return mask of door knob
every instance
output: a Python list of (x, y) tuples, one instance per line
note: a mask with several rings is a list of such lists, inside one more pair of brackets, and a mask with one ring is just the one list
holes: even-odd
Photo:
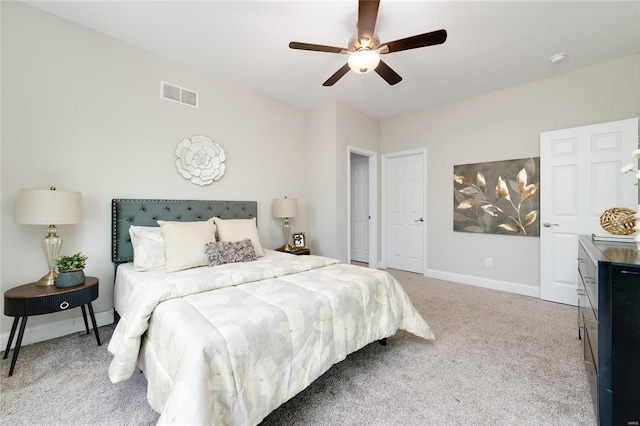
[(543, 226), (548, 228), (554, 226), (559, 226), (559, 224), (552, 223), (546, 222), (542, 224), (544, 225)]
[(424, 221), (423, 217), (420, 218), (415, 220), (414, 222), (424, 222)]

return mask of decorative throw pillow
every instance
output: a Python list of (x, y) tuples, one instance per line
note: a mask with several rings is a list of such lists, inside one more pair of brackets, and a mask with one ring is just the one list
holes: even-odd
[(203, 247), (208, 243), (215, 242), (215, 230), (212, 218), (206, 221), (186, 222), (166, 221), (158, 220), (158, 223), (162, 229), (165, 243), (166, 267), (167, 272), (173, 272), (194, 267), (205, 266), (209, 263), (208, 258), (204, 255)]
[(220, 241), (232, 242), (241, 241), (246, 239), (250, 239), (254, 247), (255, 253), (257, 257), (261, 257), (265, 255), (257, 232), (256, 218), (248, 219), (231, 219), (223, 220), (216, 217), (214, 219)]
[(232, 242), (221, 241), (208, 243), (205, 247), (205, 253), (209, 260), (211, 266), (216, 266), (231, 263), (244, 262), (256, 260), (256, 254), (253, 244), (250, 239), (245, 239), (244, 241)]
[(129, 231), (134, 253), (134, 260), (133, 262), (135, 271), (145, 271), (162, 270), (166, 269), (165, 246), (163, 235), (162, 228), (158, 227), (134, 226), (130, 226)]

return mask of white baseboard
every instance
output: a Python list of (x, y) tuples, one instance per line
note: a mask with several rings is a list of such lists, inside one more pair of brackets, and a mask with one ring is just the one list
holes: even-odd
[[(82, 316), (70, 319), (46, 324), (37, 325), (32, 328), (28, 327), (29, 322), (27, 322), (27, 327), (25, 330), (21, 346), (39, 342), (86, 330)], [(114, 310), (100, 312), (95, 314), (96, 320), (98, 327), (113, 323), (114, 316)], [(6, 347), (10, 332), (0, 334), (0, 351), (4, 351)], [(19, 329), (19, 324), (12, 345), (12, 349), (15, 345)], [(91, 321), (87, 312), (87, 318), (91, 329)]]
[(538, 298), (540, 298), (540, 288), (527, 285), (471, 276), (434, 270), (428, 269), (430, 270), (425, 271), (424, 276), (458, 283), (470, 285), (513, 293)]

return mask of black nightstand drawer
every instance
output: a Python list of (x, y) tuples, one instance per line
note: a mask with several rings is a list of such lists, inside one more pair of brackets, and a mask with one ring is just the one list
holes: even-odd
[(27, 299), (25, 305), (25, 313), (22, 315), (37, 315), (56, 312), (73, 308), (86, 304), (98, 297), (98, 286), (94, 286), (82, 290), (70, 293), (62, 293), (48, 297)]
[(38, 315), (57, 312), (85, 305), (90, 303), (98, 297), (99, 293), (99, 289), (98, 280), (94, 277), (87, 277), (85, 284), (79, 286), (61, 289), (52, 286), (46, 287), (37, 287), (33, 283), (13, 288), (5, 292), (4, 303), (4, 314), (8, 316), (19, 317)]

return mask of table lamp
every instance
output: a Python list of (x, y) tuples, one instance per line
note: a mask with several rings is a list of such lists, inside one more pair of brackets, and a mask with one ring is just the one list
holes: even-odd
[(57, 191), (54, 186), (48, 190), (34, 189), (21, 189), (16, 202), (14, 218), (17, 224), (40, 225), (48, 225), (47, 236), (43, 238), (42, 244), (48, 266), (50, 271), (36, 282), (36, 286), (47, 286), (54, 285), (57, 275), (56, 266), (63, 240), (57, 233), (56, 225), (73, 224), (81, 223), (83, 219), (81, 192)]
[(273, 202), (272, 212), (274, 218), (283, 218), (284, 222), (283, 227), (285, 243), (283, 247), (285, 251), (291, 251), (291, 246), (289, 245), (290, 237), (290, 227), (288, 219), (296, 217), (298, 214), (298, 208), (297, 199), (293, 198), (287, 198), (286, 196), (282, 199), (275, 199)]

